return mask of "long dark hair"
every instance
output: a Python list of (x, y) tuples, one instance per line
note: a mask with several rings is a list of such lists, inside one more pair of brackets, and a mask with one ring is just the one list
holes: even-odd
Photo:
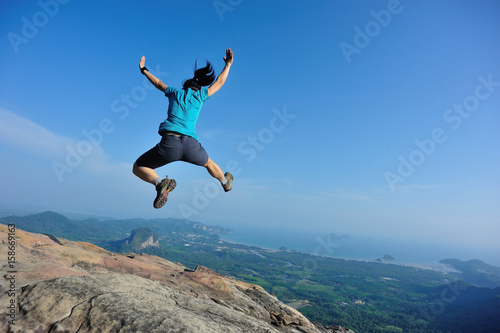
[(187, 89), (190, 88), (197, 91), (203, 86), (208, 86), (212, 84), (215, 80), (215, 73), (213, 68), (210, 62), (206, 60), (206, 66), (202, 68), (197, 69), (197, 62), (196, 60), (194, 70), (194, 74), (193, 78), (186, 80), (183, 85), (183, 89)]

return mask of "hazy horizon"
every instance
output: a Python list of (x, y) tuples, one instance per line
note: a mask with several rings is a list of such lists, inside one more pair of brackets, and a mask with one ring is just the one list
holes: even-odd
[[(403, 239), (385, 234), (367, 234), (354, 231), (342, 231), (330, 229), (321, 230), (274, 228), (268, 225), (259, 227), (247, 226), (236, 226), (204, 223), (198, 220), (190, 220), (194, 222), (202, 223), (209, 226), (220, 226), (231, 230), (231, 235), (219, 234), (222, 240), (269, 249), (280, 249), (283, 245), (289, 250), (294, 250), (315, 255), (357, 260), (371, 260), (380, 259), (387, 254), (395, 257), (395, 261), (389, 263), (413, 265), (417, 264), (427, 268), (440, 269), (438, 261), (451, 258), (465, 261), (477, 259), (494, 266), (500, 267), (500, 260), (494, 248), (486, 246), (475, 246), (449, 243), (426, 238), (413, 238)], [(70, 213), (71, 212), (54, 212), (76, 222), (90, 218), (105, 220), (121, 220), (121, 218)], [(18, 216), (32, 215), (47, 212), (42, 210), (12, 210), (0, 208), (0, 217), (9, 215)], [(352, 239), (341, 240), (332, 238), (333, 234), (337, 236), (348, 236)], [(130, 217), (123, 219), (143, 219), (143, 217)]]

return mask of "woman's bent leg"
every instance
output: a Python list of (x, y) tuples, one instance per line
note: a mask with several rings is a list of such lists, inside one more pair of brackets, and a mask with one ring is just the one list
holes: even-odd
[(133, 173), (138, 177), (144, 181), (153, 184), (154, 180), (158, 178), (159, 177), (155, 170), (151, 168), (142, 166), (138, 166), (135, 162), (133, 168)]
[(211, 176), (219, 180), (226, 193), (232, 189), (232, 185), (231, 184), (233, 180), (233, 176), (228, 172), (227, 171), (224, 175), (223, 173), (219, 166), (209, 158), (206, 164), (204, 165), (207, 170)]
[(220, 167), (213, 161), (209, 158), (207, 162), (204, 166), (207, 170), (211, 176), (221, 181), (224, 179), (224, 175)]

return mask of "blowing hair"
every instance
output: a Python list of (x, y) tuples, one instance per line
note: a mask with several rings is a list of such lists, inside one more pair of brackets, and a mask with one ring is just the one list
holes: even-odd
[(191, 88), (192, 90), (197, 91), (202, 87), (211, 85), (215, 80), (215, 73), (213, 68), (210, 62), (206, 60), (206, 66), (202, 68), (197, 69), (197, 62), (195, 62), (194, 74), (193, 78), (186, 80), (183, 85), (183, 89)]

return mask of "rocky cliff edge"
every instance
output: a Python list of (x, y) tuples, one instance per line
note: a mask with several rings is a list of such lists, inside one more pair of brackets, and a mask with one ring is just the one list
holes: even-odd
[[(193, 270), (158, 257), (147, 255), (128, 255), (112, 253), (89, 243), (68, 241), (51, 236), (15, 230), (15, 253), (9, 253), (8, 227), (0, 224), (0, 265), (3, 277), (0, 286), (0, 332), (177, 332), (181, 333), (194, 332), (213, 333), (249, 332), (253, 333), (296, 332), (316, 333), (325, 332), (353, 332), (340, 327), (324, 327), (319, 324), (313, 324), (296, 310), (284, 304), (260, 287), (218, 274), (207, 268), (200, 266)], [(14, 298), (17, 307), (13, 317), (8, 306)], [(15, 257), (13, 265), (9, 266), (9, 257)]]

